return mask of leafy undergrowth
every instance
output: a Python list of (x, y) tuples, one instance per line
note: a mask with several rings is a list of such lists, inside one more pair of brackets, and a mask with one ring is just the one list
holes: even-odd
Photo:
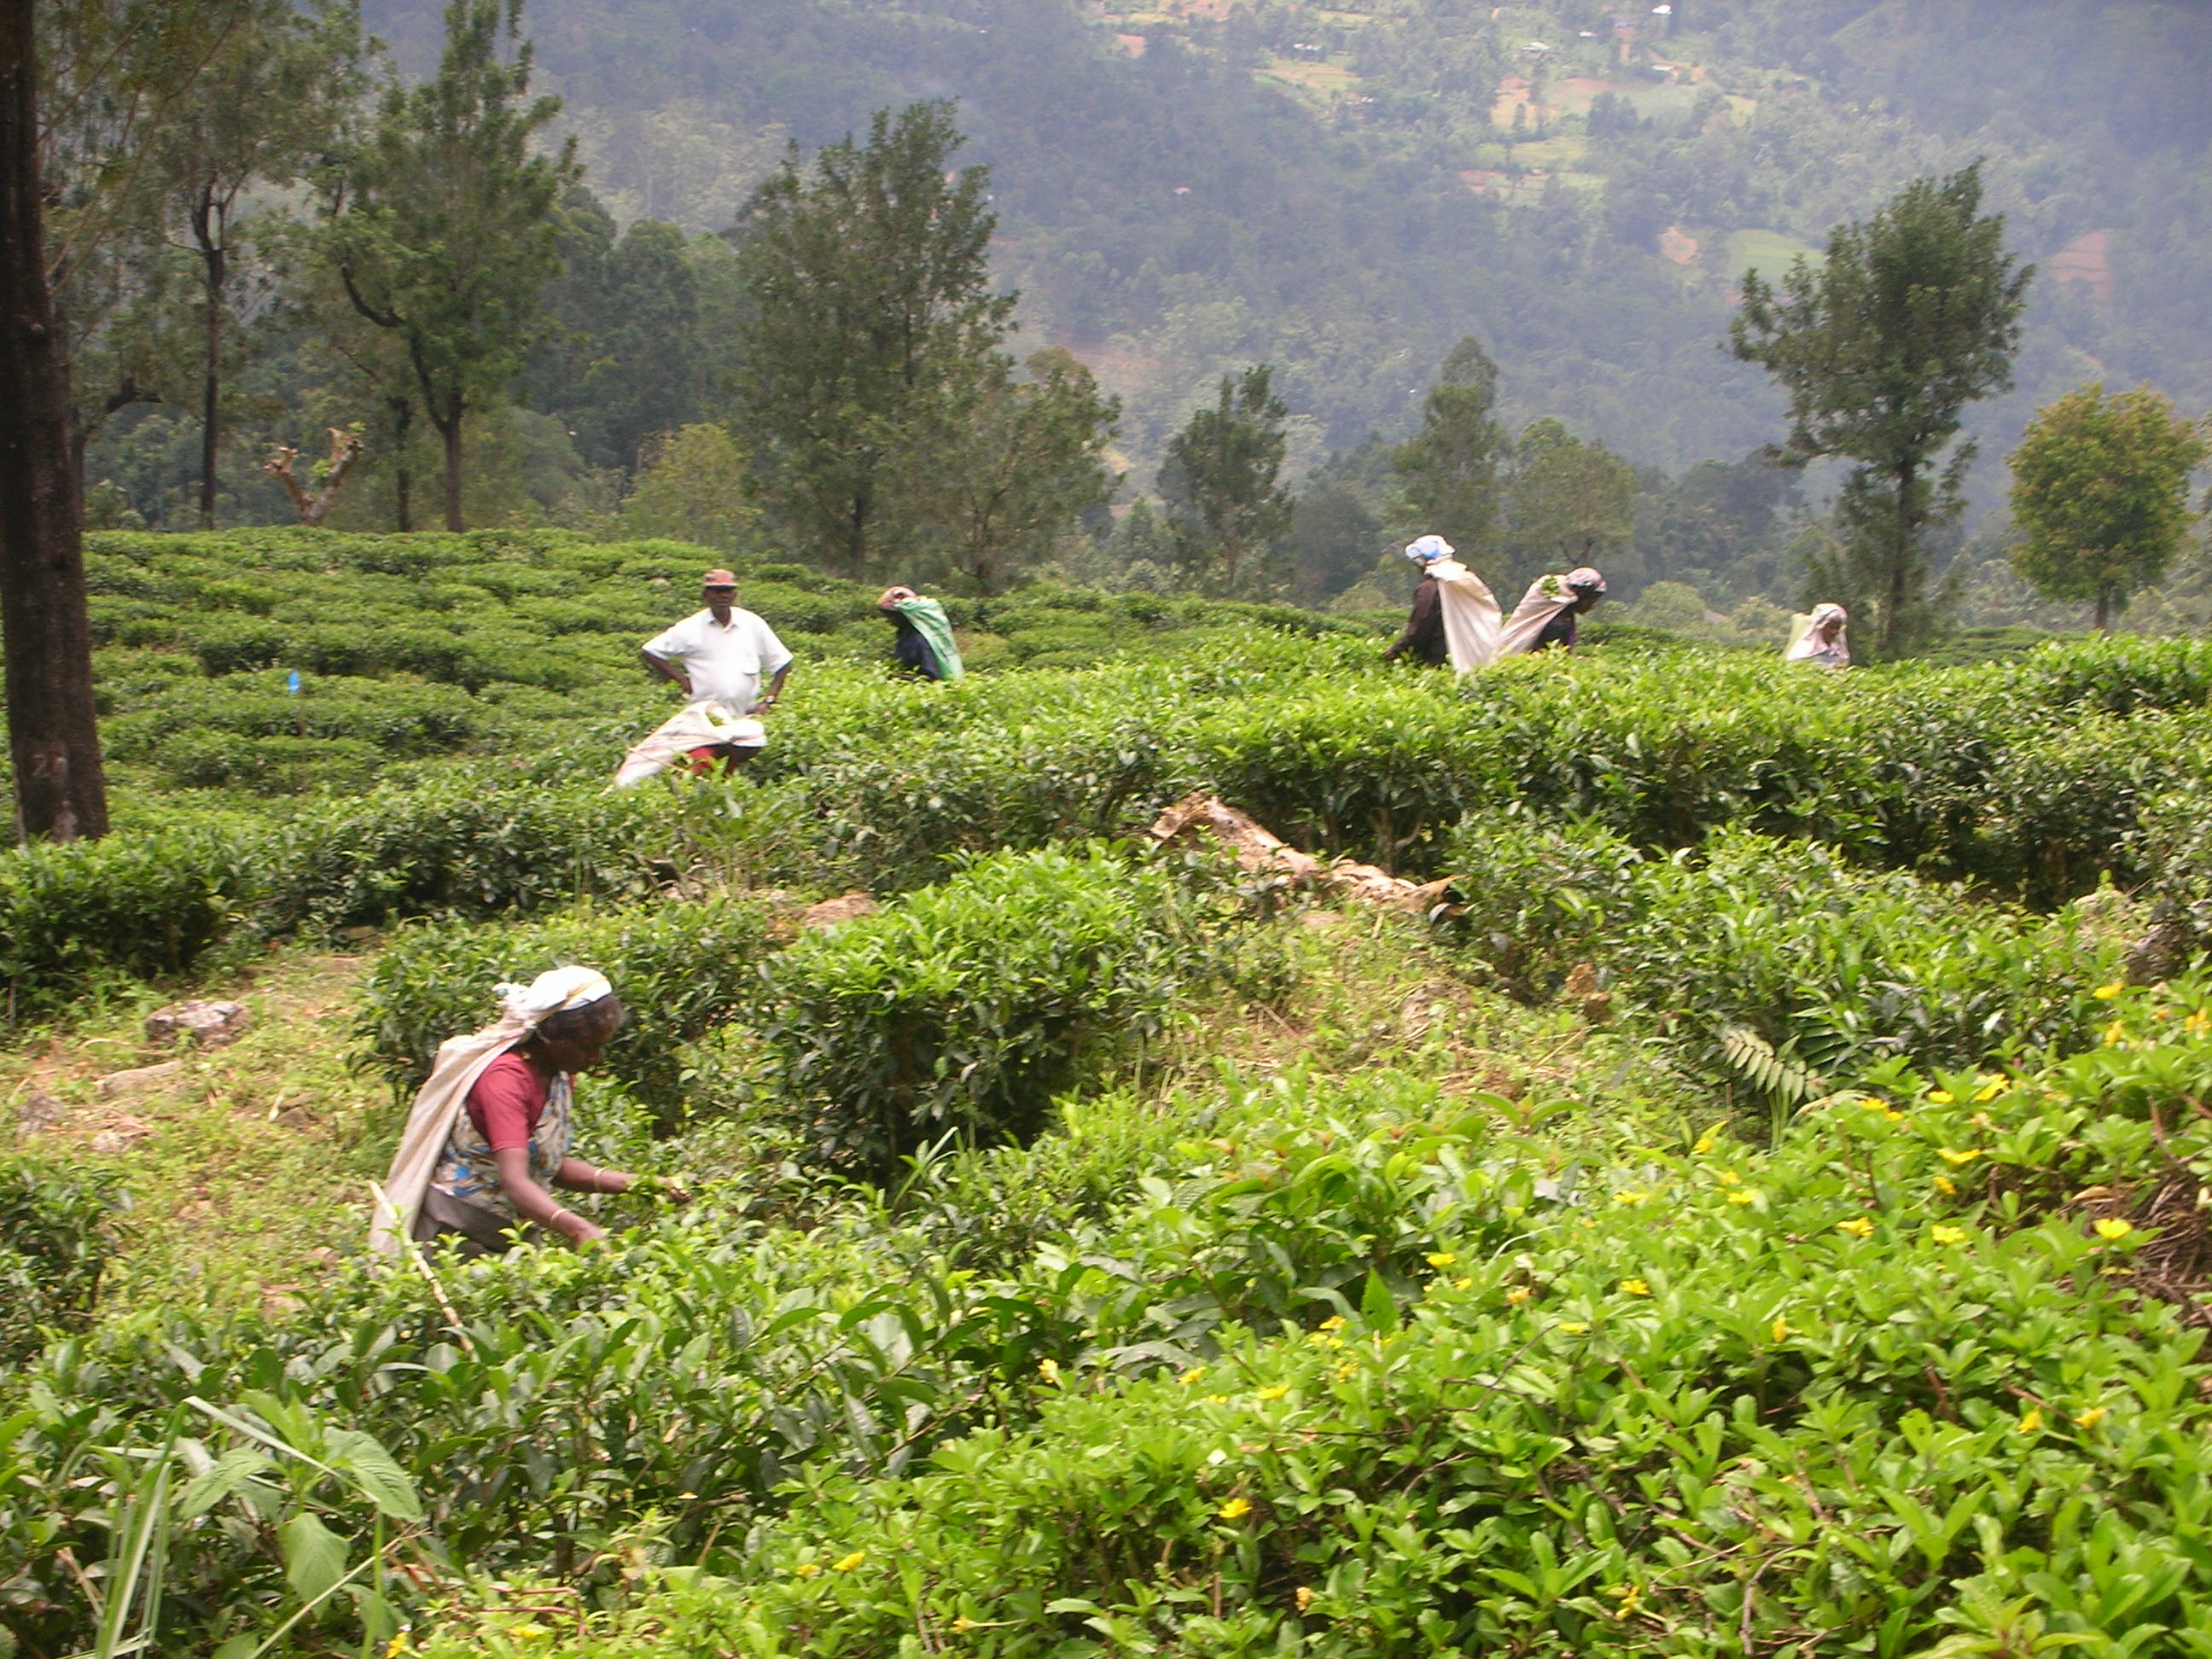
[[(1620, 658), (1514, 665), (1474, 687), (1376, 669), (1368, 644), (1251, 637), (1203, 656), (917, 687), (810, 675), (806, 714), (743, 784), (611, 798), (563, 773), (578, 750), (448, 768), (280, 819), (214, 817), (14, 858), (0, 908), (12, 1017), (72, 1021), (0, 1066), (46, 1155), (9, 1170), (10, 1352), (46, 1351), (0, 1384), (0, 1628), (21, 1653), (323, 1654), (430, 1644), (453, 1654), (1407, 1653), (2211, 1653), (2203, 1512), (2212, 1012), (2179, 966), (2212, 933), (2202, 805), (2212, 654), (2102, 641), (2002, 668), (1793, 678), (1778, 666)], [(622, 1231), (611, 1249), (362, 1264), (359, 1195), (398, 1130), (393, 1092), (439, 1036), (489, 1013), (490, 984), (580, 953), (606, 965), (640, 1017), (583, 1101), (586, 1158), (684, 1174), (690, 1211), (579, 1199)], [(1431, 921), (1330, 908), (1188, 849), (1136, 850), (1128, 827), (1201, 783), (1316, 846), (1460, 875), (1456, 913)], [(258, 1023), (241, 1042), (137, 1079), (145, 980), (251, 1000)], [(798, 933), (796, 912), (866, 871), (882, 908), (826, 935)], [(367, 967), (269, 940), (356, 939)], [(110, 1176), (134, 1207), (102, 1222)]]
[[(1777, 1147), (1755, 1150), (1716, 1124), (1693, 1138), (1565, 1161), (1482, 1099), (1455, 1103), (1394, 1075), (1341, 1091), (1278, 1089), (1279, 1107), (1070, 1249), (1039, 1257), (1098, 1299), (1082, 1341), (1040, 1358), (1029, 1385), (1037, 1418), (950, 1439), (914, 1473), (874, 1480), (811, 1465), (786, 1518), (718, 1560), (659, 1571), (664, 1515), (613, 1546), (617, 1607), (593, 1614), (496, 1589), (447, 1611), (426, 1644), (430, 1654), (1320, 1653), (1332, 1654), (2203, 1653), (2212, 1581), (2212, 1380), (2196, 1309), (2145, 1293), (2164, 1241), (2202, 1226), (2158, 1208), (2178, 1180), (2199, 1206), (2212, 1131), (2190, 1102), (2212, 1080), (2212, 1018), (2189, 988), (2129, 1005), (2101, 1047), (2066, 1060), (1923, 1079), (1898, 1066), (1802, 1113)], [(1174, 1320), (1229, 1305), (1237, 1317), (1194, 1333)]]

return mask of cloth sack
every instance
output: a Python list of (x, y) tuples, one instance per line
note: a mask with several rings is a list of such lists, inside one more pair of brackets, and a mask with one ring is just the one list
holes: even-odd
[(1596, 574), (1580, 569), (1563, 574), (1546, 574), (1532, 584), (1503, 629), (1498, 655), (1525, 654), (1534, 650), (1545, 629), (1565, 610), (1577, 603), (1577, 594), (1568, 586), (1571, 578)]
[(1455, 558), (1442, 558), (1427, 563), (1428, 578), (1437, 583), (1448, 655), (1455, 672), (1466, 674), (1487, 665), (1498, 653), (1502, 610), (1492, 591), (1480, 577)]
[(939, 601), (917, 597), (893, 601), (893, 608), (908, 620), (924, 638), (937, 665), (940, 680), (961, 678), (964, 672), (950, 621)]
[(412, 1231), (438, 1161), (471, 1089), (493, 1060), (530, 1035), (544, 1018), (556, 1012), (594, 1002), (611, 994), (611, 984), (595, 969), (570, 966), (541, 975), (528, 986), (500, 984), (501, 1017), (495, 1024), (447, 1040), (439, 1049), (431, 1076), (416, 1096), (385, 1182), (377, 1192), (369, 1242), (373, 1253), (394, 1257)]
[(617, 788), (633, 787), (665, 771), (696, 748), (725, 744), (750, 748), (763, 747), (768, 740), (763, 723), (740, 714), (726, 704), (712, 701), (688, 704), (627, 752), (615, 777)]

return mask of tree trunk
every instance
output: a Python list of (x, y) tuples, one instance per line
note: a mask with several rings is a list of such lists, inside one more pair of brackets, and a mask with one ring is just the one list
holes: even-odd
[(2111, 596), (2109, 591), (2100, 588), (2097, 593), (2094, 604), (2094, 627), (2099, 634), (2109, 633), (2109, 623)]
[(849, 579), (861, 581), (866, 577), (867, 560), (866, 531), (868, 514), (868, 501), (865, 494), (856, 494), (854, 497), (848, 520), (847, 550)]
[(462, 505), (463, 409), (455, 408), (447, 420), (438, 422), (444, 449), (443, 485), (445, 530), (459, 533), (464, 528)]
[(1893, 659), (1898, 654), (1904, 638), (1904, 619), (1908, 594), (1909, 568), (1913, 539), (1911, 500), (1917, 466), (1909, 459), (1899, 465), (1897, 471), (1896, 526), (1889, 580), (1889, 595), (1882, 621), (1882, 656)]
[(34, 0), (0, 0), (0, 649), (5, 649), (4, 685), (19, 836), (63, 840), (103, 836), (108, 828), (104, 775), (94, 714), (90, 639), (82, 547), (82, 497), (73, 461), (67, 360), (46, 278), (38, 141)]
[(218, 460), (220, 356), (223, 314), (222, 294), (227, 275), (227, 256), (222, 246), (209, 245), (204, 232), (202, 240), (206, 307), (199, 521), (201, 530), (215, 529)]
[(411, 532), (411, 471), (408, 463), (406, 445), (411, 425), (412, 411), (411, 400), (405, 397), (392, 397), (387, 402), (394, 415), (395, 499), (396, 529), (402, 532)]

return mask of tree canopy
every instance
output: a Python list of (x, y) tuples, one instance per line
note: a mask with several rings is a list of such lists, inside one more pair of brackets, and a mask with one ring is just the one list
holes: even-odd
[(1960, 486), (1975, 446), (1961, 444), (1945, 459), (1968, 403), (2009, 386), (2025, 291), (2033, 273), (2004, 249), (2002, 215), (1983, 215), (1979, 163), (1947, 178), (1913, 181), (1869, 220), (1838, 226), (1820, 263), (1796, 258), (1777, 290), (1753, 269), (1744, 276), (1741, 307), (1728, 333), (1735, 356), (1764, 366), (1789, 394), (1790, 428), (1778, 453), (1795, 465), (1836, 456), (1858, 463), (1847, 476), (1835, 510), (1844, 536), (1842, 565), (1819, 574), (1823, 589), (1845, 592), (1855, 615), (1872, 611), (1879, 647), (1893, 655), (1929, 628), (1927, 531), (1956, 518), (1964, 507)]
[(2046, 599), (2094, 604), (2095, 628), (2102, 631), (2135, 592), (2160, 581), (2196, 520), (2190, 503), (2190, 476), (2210, 452), (2197, 425), (2177, 415), (2169, 401), (2146, 387), (2106, 398), (2102, 385), (2092, 383), (2040, 411), (2010, 457), (2012, 513), (2023, 538), (2011, 555), (2015, 569)]

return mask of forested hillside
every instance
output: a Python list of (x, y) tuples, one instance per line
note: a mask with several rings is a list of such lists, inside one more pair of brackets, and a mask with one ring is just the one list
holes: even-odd
[[(1715, 352), (1735, 276), (1750, 262), (1773, 267), (1911, 178), (1988, 156), (1991, 196), (2022, 252), (2041, 267), (2018, 392), (1982, 419), (2003, 443), (2032, 409), (2085, 378), (2152, 381), (2190, 407), (2212, 401), (2212, 295), (2202, 252), (2212, 229), (2203, 169), (2212, 24), (2197, 8), (2155, 3), (1688, 0), (1664, 19), (1640, 5), (1476, 6), (1449, 0), (1352, 0), (1334, 10), (1269, 3), (1126, 10), (1047, 0), (933, 5), (537, 3), (531, 24), (601, 197), (618, 213), (720, 230), (785, 137), (812, 147), (907, 97), (952, 95), (1005, 216), (994, 262), (1024, 293), (1030, 336), (1069, 344), (1126, 397), (1129, 448), (1151, 458), (1196, 393), (1224, 368), (1270, 359), (1306, 432), (1302, 459), (1407, 425), (1437, 361), (1461, 333), (1480, 333), (1502, 366), (1506, 407), (1523, 418), (1553, 413), (1645, 464), (1734, 459), (1771, 436), (1776, 404), (1755, 375)], [(371, 24), (420, 55), (435, 40), (436, 6), (377, 0)]]

